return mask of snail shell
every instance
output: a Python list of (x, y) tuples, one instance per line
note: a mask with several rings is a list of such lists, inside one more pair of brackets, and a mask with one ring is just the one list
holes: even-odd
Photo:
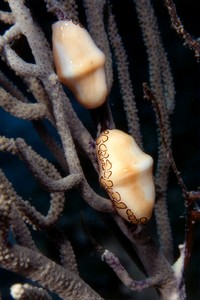
[(105, 71), (105, 56), (101, 50), (97, 47), (88, 32), (79, 24), (74, 23), (72, 20), (57, 21), (52, 27), (53, 35), (52, 34), (53, 53), (56, 70), (58, 76), (61, 82), (71, 90), (78, 101), (84, 107), (89, 109), (96, 108), (103, 104), (106, 100), (108, 92)]
[(153, 178), (153, 161), (152, 157), (144, 153), (138, 146), (133, 138), (129, 135), (119, 130), (114, 129), (112, 130), (106, 130), (96, 139), (96, 150), (100, 172), (99, 176), (100, 184), (106, 191), (112, 200), (117, 211), (123, 218), (132, 223), (137, 224), (145, 224), (151, 217), (155, 201), (155, 188)]

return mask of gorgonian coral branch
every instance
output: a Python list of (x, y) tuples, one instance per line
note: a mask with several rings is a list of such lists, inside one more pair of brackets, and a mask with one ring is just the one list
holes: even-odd
[(168, 10), (169, 15), (171, 20), (171, 23), (173, 27), (176, 31), (179, 36), (184, 39), (184, 44), (188, 46), (191, 50), (192, 48), (196, 56), (199, 60), (200, 52), (200, 42), (196, 39), (191, 36), (185, 29), (183, 24), (178, 16), (176, 9), (176, 7), (172, 0), (164, 0), (165, 4)]
[[(171, 131), (169, 121), (169, 112), (172, 112), (174, 107), (174, 98), (175, 94), (173, 80), (168, 60), (161, 40), (160, 33), (155, 15), (154, 9), (150, 1), (144, 0), (134, 0), (135, 5), (141, 29), (149, 63), (149, 78), (151, 87), (159, 101), (160, 106), (166, 133), (166, 137), (170, 146), (171, 138)], [(155, 177), (156, 183), (160, 188), (162, 193), (155, 205), (155, 213), (158, 233), (160, 237), (160, 242), (165, 252), (166, 256), (171, 262), (173, 261), (172, 244), (173, 243), (171, 230), (168, 216), (168, 212), (166, 194), (167, 186), (168, 182), (169, 166), (164, 146), (161, 144), (158, 150), (158, 159)], [(161, 140), (159, 129), (158, 127), (158, 140)], [(165, 232), (163, 235), (163, 227)]]
[(102, 255), (102, 259), (112, 268), (115, 273), (124, 284), (132, 290), (135, 291), (141, 291), (145, 289), (146, 288), (154, 286), (159, 286), (161, 279), (159, 276), (152, 277), (145, 280), (138, 281), (134, 280), (130, 277), (128, 273), (122, 265), (117, 257), (110, 251), (106, 249)]
[(158, 124), (160, 128), (163, 143), (165, 147), (168, 159), (173, 170), (175, 175), (176, 175), (177, 181), (182, 191), (183, 196), (185, 200), (186, 214), (186, 229), (185, 233), (186, 237), (185, 252), (185, 268), (187, 265), (191, 254), (194, 236), (194, 228), (196, 221), (199, 221), (198, 210), (199, 208), (197, 202), (200, 198), (200, 193), (197, 191), (188, 191), (186, 186), (184, 182), (176, 165), (173, 155), (166, 138), (165, 128), (162, 117), (159, 104), (156, 98), (146, 83), (143, 84), (145, 97), (152, 102), (153, 108), (154, 108)]
[(120, 88), (125, 110), (128, 127), (129, 132), (136, 140), (140, 147), (142, 146), (142, 142), (140, 129), (137, 111), (137, 108), (135, 102), (135, 97), (131, 80), (129, 72), (129, 65), (127, 55), (125, 50), (123, 46), (122, 40), (118, 32), (117, 25), (110, 6), (108, 9), (108, 35), (111, 46), (114, 51), (114, 55), (117, 62), (118, 79), (119, 79)]
[[(54, 292), (64, 299), (85, 299), (102, 299), (79, 277), (77, 275), (55, 263), (43, 255), (36, 251), (28, 248), (17, 245), (13, 245), (8, 242), (8, 236), (12, 209), (14, 209), (12, 202), (5, 190), (1, 189), (0, 204), (0, 222), (1, 226), (0, 231), (0, 235), (2, 243), (0, 245), (0, 260), (1, 266), (7, 269), (23, 275), (41, 284), (41, 286)], [(7, 225), (6, 227), (2, 226), (2, 222)]]
[[(181, 299), (181, 300), (185, 299), (185, 295), (184, 288), (180, 291), (179, 287), (182, 283), (176, 276), (171, 266), (164, 256), (162, 251), (155, 243), (144, 228), (140, 227), (138, 228), (134, 227), (130, 227), (123, 221), (117, 216), (115, 216), (115, 220), (120, 228), (124, 234), (130, 241), (132, 243), (133, 247), (141, 261), (145, 269), (149, 282), (155, 283), (159, 277), (159, 282), (156, 286), (161, 296), (161, 299), (167, 300), (168, 299)], [(146, 281), (146, 282), (148, 285), (148, 281)]]
[(34, 120), (44, 118), (47, 116), (47, 111), (46, 107), (42, 104), (38, 103), (24, 103), (20, 101), (11, 95), (2, 88), (0, 88), (0, 105), (8, 112), (14, 116), (23, 119), (30, 120)]
[(13, 14), (11, 12), (1, 11), (0, 12), (0, 20), (7, 24), (8, 24), (12, 25), (15, 21)]
[(13, 41), (17, 39), (21, 36), (21, 32), (19, 27), (16, 25), (14, 25), (8, 29), (0, 38), (0, 51), (1, 53), (3, 49), (3, 45), (4, 46), (7, 44), (13, 43)]
[(13, 299), (20, 300), (29, 300), (33, 299), (48, 300), (52, 300), (52, 298), (44, 289), (28, 284), (13, 284), (15, 285), (11, 286), (11, 294), (13, 298)]
[(23, 140), (18, 138), (16, 141), (17, 148), (18, 146), (19, 153), (22, 158), (26, 163), (34, 175), (39, 181), (41, 185), (49, 191), (53, 192), (57, 192), (61, 191), (63, 192), (71, 189), (76, 186), (80, 183), (82, 179), (81, 174), (70, 174), (66, 177), (62, 178), (60, 175), (53, 166), (46, 161), (40, 157), (28, 146), (26, 144)]

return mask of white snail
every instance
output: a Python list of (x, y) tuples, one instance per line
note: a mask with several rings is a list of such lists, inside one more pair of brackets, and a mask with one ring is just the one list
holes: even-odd
[(99, 177), (100, 183), (112, 200), (117, 211), (123, 218), (132, 223), (137, 224), (145, 224), (151, 217), (155, 201), (155, 189), (152, 170), (153, 166), (153, 159), (142, 151), (131, 136), (119, 130), (114, 129), (112, 130), (106, 130), (96, 139), (96, 150), (100, 172)]
[(57, 21), (52, 27), (53, 34), (52, 39), (54, 60), (57, 74), (61, 82), (71, 90), (80, 104), (89, 109), (96, 108), (103, 104), (106, 100), (108, 92), (105, 71), (105, 56), (101, 50), (97, 47), (88, 32), (79, 24), (74, 23), (72, 20)]

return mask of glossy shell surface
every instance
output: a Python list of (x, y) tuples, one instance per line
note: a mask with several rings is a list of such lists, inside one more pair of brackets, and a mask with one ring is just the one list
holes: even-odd
[(121, 216), (128, 221), (135, 224), (145, 224), (151, 217), (155, 201), (155, 189), (152, 170), (153, 166), (153, 159), (142, 151), (131, 136), (119, 130), (114, 129), (112, 130), (106, 130), (100, 135), (96, 141), (96, 151), (98, 159), (99, 169), (99, 178), (101, 186), (105, 189), (109, 196), (112, 200), (116, 209)]
[(61, 82), (69, 88), (73, 93), (78, 102), (83, 106), (90, 109), (99, 107), (105, 102), (108, 94), (105, 71), (105, 56), (101, 50), (96, 45), (87, 31), (80, 24), (76, 24), (71, 20), (67, 20), (65, 21), (59, 21), (52, 25), (52, 31), (53, 32), (52, 39), (54, 61), (57, 74)]

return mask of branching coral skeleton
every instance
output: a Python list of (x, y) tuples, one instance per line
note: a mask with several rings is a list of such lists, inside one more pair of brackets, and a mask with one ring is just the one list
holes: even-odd
[[(22, 0), (7, 0), (7, 9), (0, 10), (0, 21), (7, 28), (0, 37), (0, 51), (1, 59), (11, 71), (17, 75), (29, 91), (30, 98), (0, 70), (0, 105), (4, 111), (15, 117), (31, 122), (39, 136), (53, 155), (57, 164), (55, 165), (34, 150), (22, 137), (14, 138), (0, 135), (0, 151), (15, 156), (25, 164), (41, 187), (50, 194), (49, 208), (46, 216), (41, 213), (28, 201), (23, 199), (15, 190), (2, 168), (0, 172), (0, 267), (22, 275), (40, 287), (28, 284), (17, 284), (11, 287), (11, 294), (14, 299), (51, 299), (49, 291), (54, 293), (62, 299), (102, 299), (101, 295), (84, 281), (79, 274), (74, 250), (66, 235), (59, 229), (58, 224), (64, 209), (67, 191), (76, 189), (86, 203), (96, 211), (110, 214), (119, 230), (126, 238), (142, 264), (142, 269), (146, 278), (140, 281), (132, 277), (113, 252), (103, 247), (96, 247), (101, 251), (103, 261), (110, 266), (123, 284), (133, 291), (142, 291), (149, 287), (154, 287), (162, 300), (186, 299), (184, 275), (191, 253), (194, 229), (194, 223), (200, 220), (200, 214), (197, 203), (200, 197), (199, 191), (188, 191), (177, 169), (171, 150), (171, 131), (169, 117), (175, 106), (175, 91), (170, 67), (161, 38), (154, 9), (150, 0), (133, 0), (147, 54), (150, 87), (144, 83), (144, 95), (151, 101), (156, 112), (159, 145), (158, 154), (158, 161), (155, 167), (156, 203), (154, 208), (159, 244), (152, 239), (148, 224), (130, 224), (118, 214), (111, 200), (95, 191), (91, 186), (81, 160), (84, 156), (96, 174), (94, 180), (98, 181), (99, 171), (95, 149), (95, 139), (82, 123), (72, 105), (67, 91), (65, 91), (56, 72), (50, 43), (26, 2)], [(112, 69), (115, 64), (129, 134), (133, 136), (139, 146), (143, 148), (138, 112), (128, 60), (118, 28), (118, 24), (113, 12), (112, 1), (82, 0), (85, 12), (86, 26), (95, 44), (105, 56), (106, 92), (106, 103), (90, 112), (96, 123), (96, 138), (102, 130), (115, 128), (108, 93), (112, 92), (112, 86), (116, 76)], [(167, 187), (170, 166), (172, 167), (182, 190), (185, 201), (186, 217), (186, 228), (185, 241), (180, 248), (180, 258), (175, 262), (173, 252), (173, 241), (167, 207)], [(47, 12), (52, 18), (61, 19), (65, 16), (70, 24), (79, 22), (79, 9), (76, 1), (44, 0)], [(37, 231), (42, 231), (55, 246), (59, 253), (59, 259), (55, 262), (39, 251), (32, 237), (29, 225)], [(195, 55), (199, 57), (199, 42), (193, 39), (184, 29), (178, 18), (173, 1), (165, 1), (169, 12), (172, 24), (188, 45), (195, 51)], [(15, 50), (15, 42), (20, 42), (24, 37), (32, 53), (32, 60), (28, 61)], [(55, 129), (58, 139), (50, 134), (49, 126)], [(84, 89), (93, 88), (88, 84)]]

